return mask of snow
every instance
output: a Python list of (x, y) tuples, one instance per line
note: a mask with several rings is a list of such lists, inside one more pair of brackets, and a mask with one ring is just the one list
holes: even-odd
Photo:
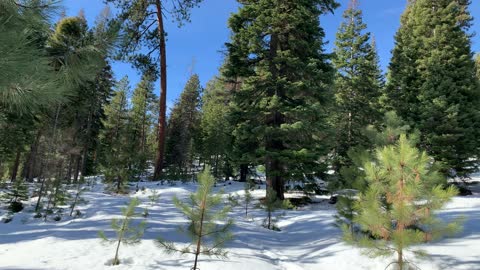
[[(128, 202), (129, 196), (105, 194), (102, 183), (97, 183), (93, 188), (82, 195), (89, 203), (79, 206), (83, 216), (75, 219), (65, 218), (58, 222), (33, 219), (34, 198), (24, 211), (15, 215), (12, 222), (0, 225), (0, 269), (29, 269), (33, 270), (48, 269), (182, 269), (191, 269), (193, 259), (190, 255), (166, 255), (155, 243), (155, 239), (160, 236), (181, 245), (189, 243), (189, 239), (179, 233), (177, 229), (179, 225), (185, 225), (187, 221), (173, 205), (172, 196), (184, 198), (196, 188), (195, 184), (159, 185), (159, 183), (140, 183), (146, 189), (130, 195), (141, 199), (144, 207), (150, 204), (148, 197), (153, 189), (158, 190), (160, 198), (154, 206), (149, 208), (146, 232), (141, 243), (135, 246), (120, 246), (120, 256), (121, 264), (117, 266), (108, 265), (114, 254), (115, 245), (103, 245), (97, 235), (98, 230), (105, 230), (107, 237), (115, 236), (110, 227), (111, 219), (120, 217), (120, 208)], [(199, 268), (203, 270), (288, 270), (349, 269), (383, 270), (393, 258), (380, 258), (372, 259), (361, 254), (361, 250), (342, 243), (340, 230), (333, 225), (334, 221), (335, 207), (327, 203), (328, 196), (317, 196), (312, 204), (296, 210), (285, 211), (277, 223), (281, 231), (270, 231), (261, 226), (265, 213), (260, 209), (249, 209), (250, 217), (245, 219), (242, 205), (233, 209), (230, 216), (236, 220), (233, 232), (236, 238), (226, 246), (230, 256), (225, 260), (200, 256)], [(480, 184), (474, 187), (475, 195), (466, 197), (456, 197), (439, 215), (446, 220), (462, 216), (466, 218), (464, 231), (458, 235), (420, 246), (431, 255), (425, 260), (409, 258), (419, 267), (424, 270), (457, 269), (480, 270)], [(243, 184), (232, 181), (232, 185), (219, 185), (216, 189), (224, 188), (227, 193), (235, 193), (243, 196)], [(253, 195), (257, 200), (264, 195), (264, 185), (262, 189), (253, 191)], [(480, 175), (475, 175), (476, 181), (480, 180)]]

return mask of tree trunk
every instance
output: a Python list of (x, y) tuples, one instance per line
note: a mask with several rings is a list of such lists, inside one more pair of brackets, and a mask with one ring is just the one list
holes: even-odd
[(24, 170), (25, 172), (25, 179), (29, 182), (33, 182), (34, 173), (39, 144), (41, 136), (41, 130), (39, 129), (36, 136), (35, 140), (30, 147), (30, 152), (26, 161)]
[(398, 258), (397, 256), (397, 261), (399, 268), (399, 270), (404, 270), (403, 252), (402, 250), (398, 250), (397, 252)]
[(158, 145), (156, 157), (156, 161), (153, 179), (155, 180), (159, 180), (161, 176), (163, 168), (164, 156), (166, 128), (166, 106), (167, 84), (167, 73), (166, 50), (165, 31), (163, 21), (162, 9), (162, 5), (161, 0), (157, 0), (155, 1), (157, 12), (158, 30), (160, 45), (160, 92), (158, 126)]
[(69, 184), (72, 178), (73, 165), (74, 161), (74, 156), (72, 155), (70, 155), (69, 160), (67, 171), (66, 177), (65, 177), (68, 182)]
[(200, 253), (202, 239), (203, 233), (203, 226), (205, 210), (206, 206), (207, 194), (205, 193), (203, 199), (202, 197), (201, 209), (200, 226), (198, 234), (198, 238), (196, 248), (194, 265), (192, 269), (192, 270), (196, 270), (198, 269), (197, 266), (198, 257)]
[[(267, 153), (265, 158), (266, 170), (267, 186), (271, 187), (276, 193), (277, 198), (284, 201), (284, 171), (283, 164), (279, 158), (271, 155), (270, 153), (278, 153), (285, 149), (282, 139), (280, 138), (267, 135), (265, 148)], [(268, 56), (270, 72), (274, 81), (278, 76), (278, 71), (274, 60), (277, 55), (277, 51), (279, 44), (279, 38), (277, 33), (272, 33), (269, 46), (270, 51)], [(284, 116), (277, 108), (274, 108), (266, 118), (265, 121), (265, 126), (272, 127), (278, 130), (285, 121)], [(285, 99), (284, 89), (277, 88), (269, 94), (272, 97), (276, 97), (281, 99)]]
[(76, 183), (78, 181), (78, 177), (80, 172), (81, 166), (81, 157), (80, 155), (76, 157), (76, 160), (74, 176), (74, 182)]
[(11, 179), (12, 182), (16, 180), (18, 172), (19, 165), (20, 163), (21, 151), (20, 146), (17, 150), (17, 151), (14, 163), (12, 168)]
[(248, 171), (248, 165), (246, 164), (241, 164), (240, 167), (240, 182), (245, 182), (247, 181)]

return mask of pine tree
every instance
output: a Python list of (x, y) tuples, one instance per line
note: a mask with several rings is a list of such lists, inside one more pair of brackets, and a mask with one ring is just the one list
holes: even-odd
[(22, 201), (27, 200), (29, 197), (28, 187), (24, 181), (20, 180), (13, 182), (13, 184), (8, 191), (7, 189), (6, 194), (2, 194), (2, 199), (6, 199), (8, 201), (9, 205), (8, 209), (14, 213), (19, 212), (24, 208)]
[(343, 14), (343, 21), (337, 33), (335, 44), (333, 63), (337, 71), (335, 79), (335, 112), (333, 118), (333, 123), (336, 128), (336, 141), (334, 163), (334, 168), (338, 173), (342, 166), (350, 166), (352, 162), (348, 155), (348, 151), (351, 147), (360, 146), (368, 147), (368, 141), (363, 132), (364, 128), (368, 125), (376, 124), (380, 120), (379, 107), (379, 96), (384, 81), (380, 70), (377, 52), (370, 32), (365, 32), (367, 26), (363, 21), (362, 11), (358, 7), (357, 0), (351, 0), (350, 6)]
[(140, 82), (135, 89), (131, 100), (132, 106), (130, 110), (130, 116), (134, 142), (131, 142), (136, 149), (139, 150), (134, 153), (134, 170), (136, 174), (143, 174), (147, 168), (147, 160), (153, 160), (153, 155), (148, 147), (147, 140), (148, 133), (149, 133), (154, 121), (153, 116), (152, 106), (155, 96), (153, 92), (154, 88), (152, 79), (152, 76), (148, 74), (144, 74)]
[(195, 157), (194, 148), (194, 138), (199, 134), (200, 116), (200, 106), (202, 87), (201, 87), (198, 75), (194, 74), (189, 79), (179, 99), (173, 107), (168, 124), (167, 133), (166, 154), (166, 163), (181, 175), (186, 175)]
[(106, 181), (112, 184), (112, 188), (118, 193), (124, 191), (125, 185), (132, 175), (132, 154), (135, 150), (131, 140), (132, 134), (131, 129), (131, 125), (128, 112), (128, 100), (129, 84), (128, 77), (124, 77), (117, 83), (115, 92), (110, 103), (105, 108), (106, 119), (103, 121), (104, 129), (101, 135), (102, 147), (102, 165)]
[[(190, 21), (190, 10), (200, 4), (203, 0), (156, 0), (152, 1), (138, 0), (106, 0), (107, 3), (113, 3), (119, 12), (118, 17), (118, 24), (122, 25), (123, 31), (125, 34), (121, 46), (120, 58), (131, 61), (135, 66), (145, 72), (151, 72), (156, 78), (160, 77), (160, 90), (157, 136), (158, 142), (156, 152), (155, 168), (153, 178), (158, 181), (163, 170), (166, 136), (166, 123), (167, 77), (166, 28), (164, 24), (164, 20), (167, 14), (181, 26), (186, 21)], [(159, 66), (155, 65), (159, 62)]]
[(476, 69), (476, 76), (480, 84), (480, 54), (477, 54), (475, 59)]
[[(395, 112), (387, 112), (384, 117), (382, 124), (377, 127), (371, 125), (365, 128), (364, 133), (367, 138), (369, 138), (369, 143), (372, 147), (366, 148), (362, 146), (357, 146), (350, 149), (347, 154), (352, 161), (352, 165), (340, 168), (340, 173), (342, 181), (334, 181), (329, 184), (329, 190), (341, 190), (342, 194), (338, 194), (336, 203), (337, 213), (335, 217), (337, 226), (346, 228), (355, 240), (355, 234), (358, 229), (358, 225), (354, 221), (359, 212), (355, 209), (355, 204), (357, 200), (357, 193), (365, 191), (368, 187), (368, 183), (366, 180), (366, 171), (364, 165), (373, 159), (374, 151), (373, 146), (382, 147), (394, 145), (398, 140), (402, 134), (406, 134), (410, 131), (410, 127), (401, 119), (397, 116)], [(418, 138), (418, 132), (412, 131), (411, 139)]]
[(388, 104), (404, 119), (413, 127), (419, 129), (422, 135), (421, 142), (422, 147), (438, 161), (444, 163), (445, 167), (443, 171), (446, 175), (463, 177), (476, 170), (478, 162), (474, 159), (478, 154), (479, 145), (480, 117), (478, 109), (480, 97), (480, 92), (475, 79), (475, 71), (470, 36), (468, 32), (472, 19), (468, 10), (469, 0), (456, 1), (452, 0), (416, 0), (409, 3), (405, 12), (402, 17), (401, 26), (395, 37), (396, 44), (390, 65), (387, 89)]
[[(369, 185), (367, 190), (362, 193), (355, 207), (358, 214), (354, 219), (368, 235), (358, 236), (358, 241), (354, 241), (354, 235), (344, 226), (346, 240), (350, 243), (366, 248), (366, 253), (372, 257), (396, 255), (397, 259), (390, 264), (396, 264), (400, 270), (409, 269), (410, 262), (406, 259), (406, 252), (414, 245), (457, 232), (460, 228), (457, 222), (445, 224), (433, 213), (441, 208), (458, 192), (454, 187), (444, 188), (447, 179), (439, 172), (437, 164), (432, 164), (432, 160), (425, 152), (421, 152), (414, 146), (415, 142), (408, 139), (406, 135), (401, 135), (397, 143), (386, 147), (378, 147), (375, 154), (375, 158), (364, 164), (366, 179)], [(425, 251), (413, 250), (413, 255), (425, 255)]]
[(319, 16), (337, 6), (334, 1), (326, 0), (290, 1), (268, 0), (242, 0), (240, 10), (229, 19), (229, 26), (232, 31), (231, 41), (227, 44), (228, 54), (224, 76), (235, 83), (241, 81), (240, 87), (235, 91), (233, 100), (235, 113), (234, 134), (248, 137), (239, 141), (254, 141), (253, 146), (259, 146), (254, 150), (253, 162), (257, 164), (265, 164), (268, 185), (275, 191), (279, 199), (284, 199), (284, 183), (287, 179), (310, 177), (319, 170), (317, 160), (327, 152), (326, 137), (326, 101), (329, 95), (327, 86), (332, 82), (333, 69), (327, 61), (328, 57), (323, 51), (323, 41), (324, 33), (319, 24)]
[(253, 200), (253, 197), (250, 190), (251, 190), (252, 186), (251, 183), (245, 183), (244, 192), (244, 198), (245, 214), (245, 218), (249, 217), (248, 216), (248, 210), (250, 205)]
[[(193, 247), (177, 248), (174, 244), (159, 238), (157, 242), (159, 246), (165, 249), (165, 252), (170, 253), (178, 252), (184, 254), (186, 253), (196, 255), (192, 269), (198, 270), (198, 260), (200, 255), (226, 257), (227, 252), (222, 248), (224, 244), (232, 239), (232, 235), (229, 231), (233, 224), (233, 220), (229, 219), (227, 215), (232, 209), (228, 206), (222, 207), (220, 206), (223, 201), (221, 192), (216, 194), (212, 194), (215, 180), (211, 174), (209, 165), (205, 170), (197, 176), (199, 185), (196, 192), (191, 194), (189, 199), (189, 203), (182, 202), (176, 197), (174, 197), (175, 206), (191, 221), (186, 231), (192, 238)], [(222, 225), (216, 223), (222, 221)]]
[(99, 236), (104, 242), (111, 243), (116, 243), (116, 248), (114, 257), (111, 265), (120, 265), (119, 254), (120, 244), (129, 245), (139, 244), (143, 235), (146, 223), (142, 220), (137, 226), (132, 226), (131, 221), (139, 215), (135, 212), (135, 208), (141, 203), (137, 198), (132, 198), (128, 206), (121, 209), (123, 216), (123, 220), (112, 219), (111, 227), (115, 231), (117, 235), (116, 239), (110, 240), (108, 239), (103, 231), (99, 231)]
[(271, 190), (267, 190), (266, 196), (263, 202), (263, 206), (268, 216), (264, 219), (263, 226), (266, 228), (270, 230), (277, 230), (278, 232), (279, 228), (276, 225), (276, 220), (274, 216), (274, 212), (282, 208), (284, 203), (280, 200), (278, 198), (275, 191), (273, 189), (269, 188)]
[(229, 103), (231, 99), (231, 94), (227, 89), (226, 84), (222, 78), (213, 78), (207, 85), (202, 98), (202, 102), (200, 128), (200, 149), (202, 161), (214, 168), (213, 173), (216, 178), (224, 175), (226, 179), (228, 176), (229, 159), (231, 159), (232, 154), (231, 152), (232, 148), (231, 144), (232, 140), (230, 123), (228, 118), (230, 110)]

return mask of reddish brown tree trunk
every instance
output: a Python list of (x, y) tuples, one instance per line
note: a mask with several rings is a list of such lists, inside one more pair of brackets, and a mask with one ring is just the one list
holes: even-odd
[(166, 52), (165, 31), (163, 21), (162, 9), (162, 5), (160, 0), (156, 0), (155, 4), (156, 4), (157, 13), (158, 29), (160, 44), (160, 92), (158, 126), (158, 146), (156, 156), (156, 161), (153, 179), (155, 180), (159, 180), (163, 169), (164, 156), (166, 128), (166, 101), (167, 87)]
[(16, 180), (18, 172), (18, 170), (20, 162), (21, 153), (21, 149), (19, 148), (17, 151), (14, 163), (12, 168), (11, 179), (12, 182)]

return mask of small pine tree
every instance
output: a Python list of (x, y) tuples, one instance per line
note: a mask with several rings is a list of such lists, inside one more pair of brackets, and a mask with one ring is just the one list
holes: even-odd
[[(83, 189), (82, 187), (82, 183), (85, 183), (85, 179), (83, 175), (82, 177), (81, 175), (80, 180), (79, 182), (78, 180), (76, 194), (74, 200), (71, 205), (70, 217), (71, 216), (72, 216), (76, 206), (80, 199), (80, 197), (82, 193)], [(78, 209), (77, 212), (78, 213), (79, 213)]]
[(130, 202), (128, 206), (122, 208), (123, 220), (112, 219), (111, 227), (115, 231), (117, 235), (116, 239), (110, 240), (108, 239), (103, 231), (98, 232), (100, 238), (105, 242), (110, 243), (117, 243), (116, 248), (115, 255), (111, 265), (116, 265), (120, 264), (119, 256), (119, 249), (121, 244), (132, 245), (140, 243), (141, 239), (143, 235), (146, 223), (142, 221), (136, 226), (132, 226), (131, 223), (132, 219), (139, 215), (135, 212), (135, 208), (140, 204), (139, 198), (133, 198)]
[[(149, 206), (152, 207), (153, 207), (158, 200), (160, 196), (157, 190), (153, 189), (151, 192), (151, 195), (148, 196), (149, 202)], [(144, 210), (143, 216), (146, 217), (149, 215), (148, 206), (146, 206)]]
[[(343, 227), (347, 242), (366, 248), (367, 254), (373, 257), (397, 255), (397, 259), (390, 264), (396, 264), (400, 270), (408, 269), (409, 262), (405, 259), (405, 252), (413, 245), (458, 232), (460, 227), (457, 221), (445, 225), (434, 215), (434, 211), (442, 208), (458, 191), (453, 187), (443, 188), (446, 181), (431, 158), (424, 152), (420, 152), (414, 145), (414, 141), (407, 139), (407, 135), (401, 135), (396, 144), (376, 149), (376, 159), (364, 164), (366, 176), (369, 185), (366, 191), (362, 193), (355, 207), (358, 214), (354, 219), (368, 234), (359, 237), (358, 241), (354, 241), (353, 236), (346, 226)], [(413, 250), (414, 255), (427, 255), (422, 250)]]
[[(336, 206), (337, 210), (336, 221), (336, 225), (340, 227), (347, 226), (355, 240), (355, 229), (357, 226), (353, 221), (355, 217), (358, 213), (354, 208), (355, 203), (358, 199), (354, 191), (364, 192), (368, 186), (364, 164), (368, 163), (372, 158), (372, 153), (375, 149), (366, 149), (361, 146), (351, 148), (347, 153), (353, 165), (346, 167), (342, 167), (340, 170), (341, 177), (336, 181), (329, 182), (329, 189), (332, 190), (346, 189), (343, 194), (339, 194)], [(411, 129), (402, 119), (397, 116), (395, 112), (387, 112), (384, 117), (383, 124), (378, 129), (372, 126), (367, 127), (365, 131), (365, 135), (370, 141), (369, 145), (376, 145), (380, 147), (396, 144), (401, 134), (405, 134)], [(410, 138), (414, 138), (418, 137), (418, 133), (414, 131)]]
[(5, 194), (7, 199), (9, 202), (9, 210), (13, 212), (18, 212), (24, 209), (23, 205), (22, 200), (27, 200), (28, 198), (28, 188), (24, 181), (18, 180), (13, 183), (13, 185), (9, 191)]
[(227, 197), (227, 201), (229, 205), (233, 208), (236, 207), (240, 205), (240, 196), (237, 194), (229, 194)]
[[(211, 175), (209, 165), (205, 170), (198, 175), (199, 182), (199, 186), (196, 192), (190, 195), (190, 204), (180, 201), (176, 196), (174, 199), (175, 206), (191, 221), (186, 231), (191, 236), (193, 245), (180, 249), (175, 246), (174, 243), (168, 242), (163, 239), (159, 238), (157, 242), (159, 246), (165, 249), (165, 252), (170, 253), (178, 252), (184, 254), (191, 254), (195, 255), (194, 266), (190, 269), (195, 270), (199, 269), (197, 267), (199, 255), (226, 257), (227, 253), (221, 248), (225, 243), (232, 239), (232, 234), (228, 231), (233, 224), (233, 220), (229, 219), (226, 215), (231, 211), (231, 206), (219, 207), (223, 200), (221, 192), (217, 194), (212, 194), (215, 178)], [(220, 221), (223, 225), (216, 224)]]
[(244, 192), (245, 196), (244, 200), (245, 206), (245, 216), (247, 219), (248, 215), (248, 210), (251, 203), (253, 199), (253, 197), (250, 190), (251, 188), (251, 183), (249, 182), (248, 181), (245, 185)]
[(275, 224), (275, 219), (273, 216), (274, 212), (282, 208), (283, 208), (283, 201), (278, 199), (276, 193), (273, 189), (269, 187), (266, 194), (267, 194), (263, 203), (264, 208), (267, 214), (267, 216), (264, 221), (263, 224), (264, 227), (271, 230), (279, 230), (277, 226)]

